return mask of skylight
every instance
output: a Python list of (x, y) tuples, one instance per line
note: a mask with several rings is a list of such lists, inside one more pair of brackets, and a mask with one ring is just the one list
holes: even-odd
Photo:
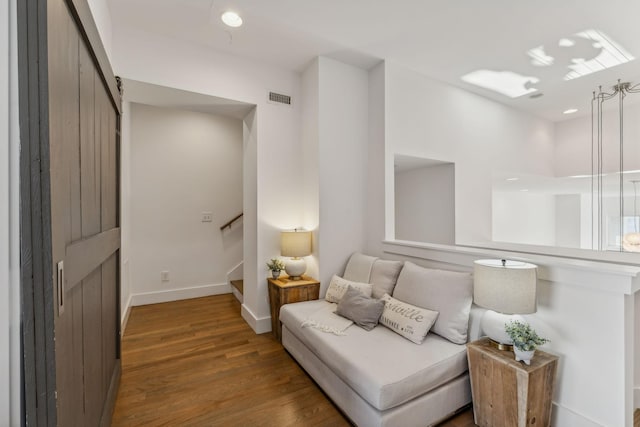
[[(546, 46), (540, 45), (529, 50), (525, 53), (529, 56), (533, 74), (543, 75), (546, 80), (562, 79), (566, 81), (574, 79), (632, 61), (635, 57), (604, 33), (594, 29), (588, 29), (566, 37), (560, 38), (556, 44)], [(461, 77), (463, 81), (501, 94), (512, 98), (516, 98), (540, 90), (534, 86), (541, 81), (538, 77), (521, 74), (508, 70), (500, 70), (480, 69), (471, 72)], [(539, 74), (534, 69), (549, 68), (545, 73)]]
[(594, 58), (587, 60), (584, 58), (573, 58), (574, 64), (569, 65), (570, 71), (563, 79), (570, 80), (632, 61), (636, 58), (628, 52), (624, 48), (602, 32), (597, 30), (590, 29), (576, 34), (576, 36), (591, 41), (594, 48), (601, 49), (600, 54)]
[(569, 70), (564, 76), (564, 80), (570, 80), (625, 63), (636, 58), (600, 30), (589, 29), (575, 34), (569, 38), (563, 38), (558, 41), (558, 50), (553, 47), (546, 49), (543, 45), (529, 50), (527, 54), (531, 59), (531, 64), (537, 67), (546, 67), (554, 65), (565, 65), (557, 62), (553, 55), (564, 57), (566, 66)]
[(524, 76), (511, 71), (497, 71), (481, 69), (462, 76), (462, 80), (468, 83), (490, 90), (500, 93), (511, 98), (515, 98), (537, 91), (536, 88), (531, 87), (531, 85), (539, 82), (539, 78), (528, 76)]

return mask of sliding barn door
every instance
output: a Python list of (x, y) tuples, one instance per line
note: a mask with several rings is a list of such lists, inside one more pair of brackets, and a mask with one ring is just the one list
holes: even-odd
[(119, 352), (119, 264), (120, 230), (118, 223), (119, 188), (118, 181), (118, 138), (119, 114), (91, 48), (83, 37), (68, 1), (62, 0), (48, 0), (48, 32), (49, 133), (51, 186), (52, 267), (55, 280), (55, 356), (57, 407), (57, 425), (62, 426), (91, 426), (108, 425), (120, 375)]

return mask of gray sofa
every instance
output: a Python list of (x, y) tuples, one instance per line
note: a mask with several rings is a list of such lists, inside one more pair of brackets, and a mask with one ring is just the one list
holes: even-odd
[[(336, 335), (302, 325), (311, 314), (332, 303), (321, 300), (284, 305), (280, 313), (283, 345), (342, 411), (358, 426), (429, 426), (443, 420), (471, 401), (471, 395), (465, 344), (453, 342), (435, 333), (435, 325), (419, 346), (380, 324), (369, 332), (352, 324), (344, 336)], [(424, 269), (411, 265), (414, 274), (400, 274), (398, 285), (404, 300), (411, 299), (411, 292), (419, 292), (415, 299), (424, 306), (424, 295), (428, 295), (436, 289), (439, 295), (458, 285), (448, 286), (448, 273), (442, 276), (440, 271)], [(389, 262), (354, 254), (348, 264), (344, 276), (356, 281), (378, 281), (388, 291), (389, 279), (395, 282)], [(464, 341), (478, 339), (480, 330), (479, 326), (482, 309), (474, 306), (461, 310), (469, 329), (463, 335)], [(421, 292), (425, 275), (439, 278), (435, 284)], [(446, 322), (447, 309), (441, 306), (441, 315)], [(376, 264), (384, 266), (382, 275), (379, 268), (366, 268)], [(462, 277), (465, 281), (465, 296), (468, 286), (466, 277)], [(462, 318), (453, 312), (459, 324)], [(456, 290), (451, 289), (457, 303)], [(432, 304), (434, 293), (427, 303)]]

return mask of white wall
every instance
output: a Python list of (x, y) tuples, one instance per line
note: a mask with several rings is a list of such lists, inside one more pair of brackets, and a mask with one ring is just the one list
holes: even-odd
[[(302, 223), (305, 207), (287, 193), (298, 194), (302, 188), (299, 163), (301, 156), (300, 131), (300, 76), (293, 72), (236, 56), (220, 53), (205, 47), (139, 31), (116, 27), (113, 31), (113, 63), (115, 72), (124, 78), (211, 95), (258, 105), (251, 118), (245, 118), (245, 130), (251, 134), (245, 141), (243, 177), (245, 200), (255, 200), (255, 208), (244, 212), (244, 246), (253, 250), (245, 250), (243, 316), (257, 332), (269, 332), (270, 320), (266, 277), (268, 273), (265, 263), (269, 258), (279, 255), (279, 233), (281, 229)], [(291, 95), (293, 106), (274, 105), (266, 102), (269, 89)]]
[(368, 148), (368, 73), (362, 69), (328, 58), (320, 57), (313, 61), (303, 74), (303, 146), (302, 157), (305, 168), (304, 174), (305, 226), (314, 230), (314, 257), (310, 257), (309, 273), (313, 274), (317, 271), (317, 277), (321, 282), (321, 296), (325, 292), (332, 274), (342, 274), (350, 253), (364, 249), (365, 231)]
[(303, 227), (308, 230), (313, 230), (312, 239), (312, 256), (306, 257), (307, 267), (306, 274), (315, 278), (319, 278), (318, 251), (318, 246), (320, 214), (319, 204), (320, 200), (319, 167), (318, 157), (319, 149), (319, 110), (320, 106), (319, 97), (319, 67), (319, 58), (316, 58), (305, 70), (302, 75), (302, 165), (303, 187), (302, 200), (304, 207)]
[(555, 196), (551, 194), (528, 192), (518, 192), (492, 191), (492, 198), (492, 240), (498, 242), (507, 242), (537, 245), (554, 246), (556, 242), (556, 204)]
[(87, 0), (96, 25), (103, 44), (108, 57), (111, 61), (112, 55), (112, 25), (111, 14), (108, 0)]
[(439, 165), (414, 169), (395, 173), (395, 239), (404, 240), (448, 244), (455, 244), (455, 168), (453, 164)]
[(0, 426), (19, 426), (21, 421), (21, 388), (20, 365), (21, 360), (20, 341), (20, 286), (19, 215), (19, 147), (18, 98), (17, 47), (17, 31), (16, 2), (11, 0), (0, 5), (0, 27), (5, 29), (0, 34), (0, 57), (7, 59), (0, 66), (0, 258), (0, 333), (0, 378), (2, 379), (0, 387)]
[(125, 100), (122, 104), (121, 129), (120, 160), (120, 218), (121, 236), (120, 259), (121, 266), (120, 273), (121, 321), (123, 329), (120, 333), (124, 334), (131, 301), (131, 279), (130, 260), (131, 242), (129, 237), (131, 233), (131, 121), (131, 103)]
[(365, 227), (367, 187), (366, 179), (368, 164), (368, 73), (361, 69), (329, 58), (319, 57), (319, 145), (318, 153), (319, 175), (319, 261), (320, 267), (319, 278), (322, 284), (322, 293), (327, 288), (332, 275), (342, 273), (350, 254), (355, 251), (361, 251), (364, 246), (366, 233)]
[[(386, 64), (382, 62), (370, 69), (369, 74), (368, 132), (369, 146), (367, 177), (368, 186), (367, 190), (366, 213), (365, 221), (366, 227), (366, 236), (365, 245), (366, 251), (372, 254), (382, 254), (382, 242), (390, 230), (385, 229), (387, 219), (394, 208), (394, 195), (385, 190), (386, 181), (385, 172), (385, 154), (388, 148), (385, 143), (386, 133), (386, 93), (385, 76)], [(389, 150), (389, 156), (394, 157), (393, 150)], [(392, 216), (391, 224), (394, 225)]]
[[(180, 295), (191, 296), (177, 291), (197, 288), (205, 294), (229, 292), (226, 275), (242, 258), (242, 238), (241, 227), (233, 227), (222, 232), (218, 228), (242, 211), (242, 124), (240, 120), (210, 114), (131, 103), (130, 112), (130, 201), (131, 211), (130, 226), (131, 246), (128, 258), (131, 277), (131, 289), (134, 305), (145, 302), (155, 302)], [(213, 222), (201, 222), (202, 212), (212, 212)], [(170, 281), (161, 282), (160, 271), (169, 271)]]
[[(557, 123), (556, 128), (555, 146), (556, 176), (567, 176), (587, 174), (591, 174), (591, 117), (589, 115)], [(640, 104), (632, 104), (627, 101), (639, 98), (639, 94), (631, 94), (627, 98), (624, 109), (624, 170), (640, 170), (640, 145), (636, 142), (640, 140)], [(603, 137), (604, 145), (603, 168), (604, 173), (619, 171), (619, 118), (616, 99), (606, 102), (608, 110), (603, 113)]]
[[(552, 123), (515, 110), (460, 89), (440, 83), (387, 60), (386, 67), (386, 115), (385, 120), (387, 153), (386, 166), (386, 191), (393, 193), (393, 159), (389, 157), (389, 151), (401, 154), (436, 159), (456, 164), (456, 243), (488, 242), (492, 237), (491, 229), (492, 223), (491, 208), (492, 170), (515, 171), (546, 176), (554, 176), (554, 127)], [(393, 228), (392, 218), (386, 217), (387, 228)]]

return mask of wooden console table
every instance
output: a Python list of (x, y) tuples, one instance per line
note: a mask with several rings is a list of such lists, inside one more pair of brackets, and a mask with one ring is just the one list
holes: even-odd
[(467, 349), (472, 391), (475, 422), (479, 427), (503, 427), (550, 426), (552, 399), (556, 376), (558, 357), (537, 349), (529, 367), (521, 362), (515, 362), (513, 351), (502, 351), (492, 346), (487, 338), (467, 344)]

